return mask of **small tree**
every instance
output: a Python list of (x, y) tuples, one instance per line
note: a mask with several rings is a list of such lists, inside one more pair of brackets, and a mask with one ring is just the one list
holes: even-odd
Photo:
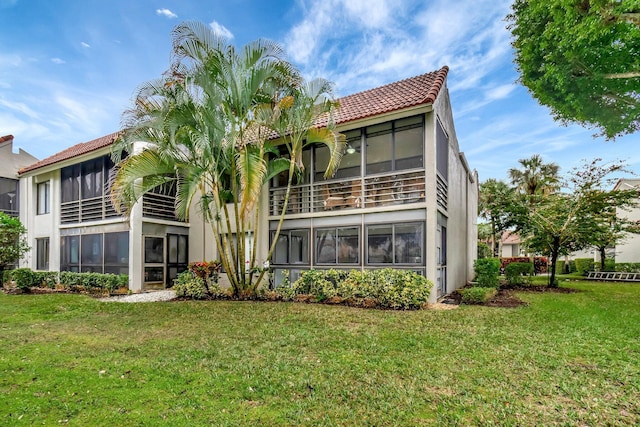
[(492, 256), (499, 256), (499, 247), (496, 247), (498, 236), (508, 229), (509, 223), (509, 206), (513, 199), (514, 192), (505, 182), (494, 179), (489, 179), (480, 184), (479, 204), (478, 205), (480, 217), (488, 221), (490, 229), (489, 233)]
[(584, 164), (581, 169), (575, 168), (566, 180), (563, 187), (564, 191), (536, 197), (530, 207), (526, 222), (519, 224), (523, 234), (528, 236), (529, 247), (551, 257), (551, 273), (549, 277), (549, 286), (555, 286), (556, 263), (559, 255), (582, 249), (593, 244), (594, 234), (603, 227), (603, 219), (609, 216), (602, 214), (612, 210), (634, 206), (637, 195), (635, 191), (621, 190), (603, 191), (602, 187), (610, 183), (609, 176), (614, 173), (624, 171), (623, 163), (600, 164), (601, 158)]
[(25, 238), (26, 229), (22, 224), (19, 219), (8, 215), (0, 211), (0, 279), (2, 276), (1, 272), (16, 264), (21, 257), (30, 249)]

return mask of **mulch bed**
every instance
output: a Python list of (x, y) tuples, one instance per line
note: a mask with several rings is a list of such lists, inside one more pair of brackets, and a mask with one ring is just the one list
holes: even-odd
[[(569, 288), (557, 287), (550, 287), (542, 285), (518, 286), (501, 285), (495, 297), (483, 304), (484, 306), (493, 307), (512, 308), (526, 306), (529, 304), (520, 299), (515, 295), (514, 291), (540, 293), (544, 292), (551, 293), (570, 293), (581, 292), (578, 290)], [(445, 297), (445, 303), (452, 304), (460, 304), (461, 302), (462, 296), (457, 290)]]

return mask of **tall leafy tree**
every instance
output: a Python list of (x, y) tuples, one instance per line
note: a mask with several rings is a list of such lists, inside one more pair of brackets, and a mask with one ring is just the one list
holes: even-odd
[[(298, 167), (296, 152), (290, 142), (286, 140), (288, 151), (293, 154), (286, 159), (274, 147), (274, 136), (280, 136), (328, 144), (333, 157), (332, 168), (337, 167), (344, 140), (333, 129), (331, 120), (323, 130), (309, 128), (321, 114), (329, 114), (337, 106), (331, 99), (329, 83), (322, 84), (312, 94), (296, 69), (287, 61), (280, 46), (272, 42), (259, 40), (238, 49), (204, 23), (190, 22), (178, 25), (173, 31), (173, 60), (169, 71), (160, 79), (143, 84), (137, 91), (133, 108), (124, 113), (122, 139), (113, 152), (119, 167), (112, 193), (115, 206), (129, 210), (142, 195), (162, 185), (175, 185), (177, 190), (175, 209), (178, 217), (188, 219), (191, 206), (196, 202), (200, 213), (211, 226), (219, 256), (236, 296), (253, 294), (265, 274), (255, 254), (262, 234), (258, 229), (259, 206), (258, 201), (264, 184), (275, 174)], [(146, 148), (139, 152), (133, 152), (133, 143), (144, 140)], [(117, 153), (123, 149), (132, 154), (120, 160)], [(268, 153), (282, 157), (268, 162)], [(305, 122), (294, 120), (299, 115), (305, 115)], [(251, 249), (245, 247), (247, 241), (254, 241)]]
[(502, 181), (491, 178), (480, 184), (479, 201), (478, 205), (480, 217), (488, 221), (490, 229), (490, 243), (492, 256), (498, 256), (500, 251), (496, 244), (498, 241), (498, 236), (502, 236), (503, 232), (507, 230), (510, 224), (511, 203), (513, 202), (514, 190)]
[(527, 211), (527, 220), (520, 224), (520, 229), (527, 238), (527, 243), (529, 247), (550, 257), (551, 261), (551, 273), (549, 277), (549, 286), (555, 286), (556, 263), (560, 255), (583, 249), (593, 244), (594, 230), (601, 226), (602, 212), (618, 208), (627, 208), (635, 204), (636, 192), (622, 191), (603, 191), (609, 175), (623, 171), (623, 165), (619, 163), (602, 165), (599, 158), (572, 171), (563, 183), (562, 190), (550, 194), (534, 196), (535, 202), (530, 204), (524, 201), (528, 207)]
[(0, 280), (2, 277), (2, 271), (16, 264), (23, 255), (30, 249), (25, 238), (26, 230), (19, 219), (0, 211)]
[(512, 13), (507, 16), (521, 82), (540, 103), (549, 107), (554, 118), (564, 124), (574, 122), (595, 130), (610, 139), (638, 131), (640, 126), (640, 3), (636, 0), (515, 0), (512, 6)]

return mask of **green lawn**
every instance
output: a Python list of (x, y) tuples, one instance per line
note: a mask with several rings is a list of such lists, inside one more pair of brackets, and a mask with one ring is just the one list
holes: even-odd
[(368, 310), (336, 306), (283, 303), (225, 302), (180, 302), (133, 304), (105, 303), (80, 295), (0, 295), (0, 425), (128, 425), (262, 425), (376, 425), (640, 425), (640, 284), (621, 284), (572, 282), (578, 293), (519, 293), (530, 306), (513, 309), (464, 306), (456, 310), (403, 312)]

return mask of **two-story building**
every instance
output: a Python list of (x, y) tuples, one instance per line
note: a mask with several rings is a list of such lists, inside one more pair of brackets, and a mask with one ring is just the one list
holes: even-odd
[(38, 159), (20, 148), (16, 153), (13, 146), (14, 139), (13, 135), (0, 136), (0, 211), (12, 216), (19, 216), (20, 196), (18, 174), (20, 169), (37, 161)]
[[(462, 286), (472, 278), (477, 246), (477, 212), (478, 180), (458, 146), (446, 82), (448, 67), (439, 70), (341, 98), (335, 121), (340, 132), (346, 135), (348, 144), (339, 169), (333, 178), (324, 179), (329, 154), (325, 146), (310, 147), (302, 153), (305, 166), (303, 179), (294, 186), (271, 265), (278, 283), (286, 270), (294, 281), (301, 271), (309, 269), (372, 269), (388, 267), (413, 270), (425, 275), (435, 283), (432, 300)], [(21, 170), (24, 217), (34, 249), (25, 263), (35, 269), (128, 273), (133, 292), (167, 285), (189, 262), (216, 259), (215, 245), (209, 228), (195, 214), (187, 224), (173, 218), (171, 189), (147, 196), (135, 206), (129, 219), (118, 216), (110, 205), (108, 192), (115, 168), (108, 155), (116, 133), (68, 149)], [(266, 184), (261, 201), (261, 228), (272, 238), (277, 225), (286, 183), (283, 175)], [(50, 211), (40, 212), (37, 205), (44, 182), (50, 187)], [(268, 238), (258, 250), (263, 260), (267, 255)], [(46, 242), (50, 249), (48, 254), (37, 252)]]

